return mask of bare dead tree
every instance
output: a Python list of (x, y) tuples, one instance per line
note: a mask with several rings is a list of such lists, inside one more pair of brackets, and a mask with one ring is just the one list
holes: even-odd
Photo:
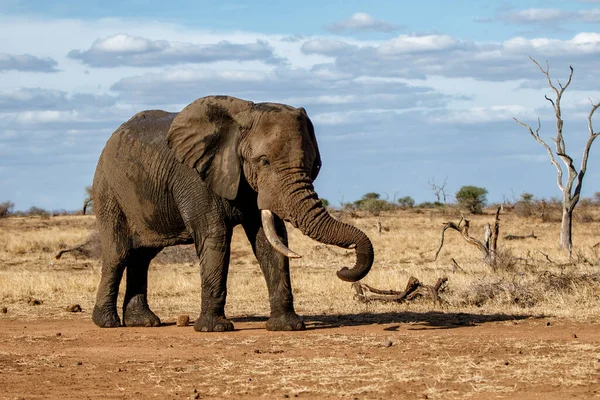
[(447, 202), (447, 198), (449, 196), (445, 193), (447, 181), (447, 177), (446, 177), (441, 185), (437, 185), (434, 178), (431, 178), (428, 182), (428, 183), (436, 197), (438, 203), (442, 203), (442, 199), (444, 204), (448, 203)]
[(86, 195), (86, 199), (85, 197), (82, 210), (82, 214), (85, 215), (89, 207), (93, 206), (92, 191), (92, 186), (87, 186), (85, 189)]
[(435, 255), (434, 260), (437, 260), (439, 254), (444, 244), (445, 233), (447, 229), (452, 229), (458, 231), (465, 240), (469, 243), (476, 246), (481, 252), (485, 263), (490, 265), (494, 265), (496, 261), (497, 249), (497, 241), (499, 234), (499, 221), (500, 207), (498, 207), (495, 215), (495, 219), (493, 228), (488, 224), (486, 224), (483, 241), (474, 238), (469, 234), (470, 221), (463, 216), (458, 224), (451, 222), (445, 222), (442, 231), (440, 245)]
[[(570, 257), (572, 253), (572, 229), (573, 211), (579, 201), (583, 181), (587, 168), (588, 159), (591, 146), (595, 139), (600, 136), (600, 132), (594, 132), (592, 124), (592, 118), (595, 112), (600, 106), (600, 102), (594, 103), (590, 98), (591, 108), (587, 120), (589, 136), (584, 148), (579, 173), (575, 167), (573, 159), (567, 154), (563, 131), (563, 123), (561, 107), (562, 95), (571, 82), (574, 70), (571, 66), (568, 79), (564, 87), (558, 80), (558, 88), (553, 84), (549, 74), (549, 65), (547, 61), (545, 70), (535, 59), (530, 57), (547, 79), (548, 84), (555, 94), (554, 100), (545, 95), (545, 99), (551, 103), (555, 114), (557, 135), (551, 138), (555, 145), (555, 154), (550, 146), (541, 138), (539, 133), (541, 126), (539, 117), (536, 130), (529, 125), (514, 118), (517, 123), (527, 129), (532, 137), (546, 149), (551, 162), (557, 170), (557, 184), (563, 194), (562, 209), (562, 218), (560, 234), (560, 246), (568, 251)], [(562, 168), (554, 154), (563, 162), (567, 169), (567, 176), (565, 183)]]

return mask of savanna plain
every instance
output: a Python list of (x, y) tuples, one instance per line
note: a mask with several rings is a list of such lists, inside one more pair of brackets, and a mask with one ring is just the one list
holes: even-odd
[[(592, 398), (600, 395), (600, 210), (594, 206), (575, 216), (572, 256), (558, 247), (560, 222), (553, 218), (521, 217), (510, 211), (501, 212), (497, 263), (486, 265), (478, 248), (466, 242), (457, 231), (447, 230), (443, 248), (434, 261), (445, 221), (460, 221), (460, 212), (451, 208), (398, 210), (377, 215), (338, 212), (335, 216), (364, 230), (373, 242), (376, 254), (373, 269), (363, 282), (377, 289), (403, 291), (411, 276), (426, 285), (434, 285), (439, 278), (448, 278), (438, 292), (438, 302), (425, 294), (403, 301), (360, 301), (352, 284), (338, 280), (334, 271), (354, 262), (354, 252), (318, 244), (289, 226), (290, 248), (304, 257), (290, 262), (296, 310), (306, 320), (306, 332), (269, 332), (263, 327), (269, 314), (266, 284), (241, 228), (234, 233), (228, 285), (227, 316), (233, 320), (236, 331), (224, 333), (195, 333), (192, 324), (176, 326), (177, 317), (189, 315), (193, 321), (200, 311), (200, 272), (192, 246), (169, 247), (151, 263), (149, 278), (149, 304), (162, 321), (162, 327), (99, 329), (89, 319), (100, 274), (99, 249), (93, 238), (81, 251), (70, 252), (55, 260), (56, 250), (85, 242), (94, 229), (94, 216), (11, 217), (0, 220), (0, 399), (59, 398), (348, 398), (352, 399), (391, 398), (426, 399), (469, 398)], [(470, 216), (470, 235), (482, 240), (485, 224), (494, 222), (494, 209), (482, 215)], [(516, 240), (504, 239), (507, 234), (527, 236), (533, 231), (535, 236)]]

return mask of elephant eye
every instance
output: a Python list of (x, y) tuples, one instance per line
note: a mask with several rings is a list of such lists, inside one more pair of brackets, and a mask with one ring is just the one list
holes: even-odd
[(264, 167), (269, 166), (270, 164), (269, 160), (264, 156), (259, 159), (259, 161), (260, 165)]

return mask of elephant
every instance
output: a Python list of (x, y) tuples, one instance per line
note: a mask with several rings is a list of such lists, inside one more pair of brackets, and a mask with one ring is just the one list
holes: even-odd
[(315, 192), (313, 183), (322, 165), (313, 125), (305, 109), (274, 103), (257, 103), (228, 96), (208, 96), (196, 100), (177, 113), (154, 110), (140, 112), (118, 128), (108, 140), (100, 156), (94, 176), (92, 193), (101, 247), (101, 275), (92, 316), (93, 323), (101, 327), (122, 326), (116, 307), (121, 278), (126, 270), (126, 285), (122, 311), (123, 326), (159, 326), (160, 318), (149, 308), (147, 296), (148, 268), (151, 260), (165, 247), (182, 244), (194, 244), (200, 265), (201, 287), (201, 310), (193, 329), (202, 332), (234, 330), (233, 323), (225, 317), (226, 288), (233, 228), (241, 223), (266, 280), (270, 305), (270, 316), (266, 324), (267, 330), (303, 330), (306, 326), (294, 309), (290, 278), (289, 258), (300, 257), (288, 248), (285, 220), (315, 241), (356, 250), (355, 266), (338, 270), (336, 275), (344, 281), (355, 282), (365, 277), (373, 265), (374, 251), (371, 242), (364, 232), (332, 217)]

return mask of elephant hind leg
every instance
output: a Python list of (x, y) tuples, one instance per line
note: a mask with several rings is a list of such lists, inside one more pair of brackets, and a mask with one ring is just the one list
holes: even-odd
[(116, 223), (104, 225), (98, 216), (102, 251), (102, 266), (101, 277), (96, 296), (96, 303), (92, 315), (92, 319), (95, 324), (100, 327), (117, 327), (121, 325), (117, 311), (117, 300), (120, 284), (127, 262), (127, 258), (130, 251), (130, 241), (124, 231), (120, 229), (119, 217), (116, 218)]
[(127, 220), (111, 190), (101, 175), (96, 175), (94, 182), (95, 195), (94, 205), (102, 252), (101, 262), (102, 266), (101, 277), (96, 296), (96, 302), (92, 316), (93, 322), (100, 327), (117, 327), (121, 325), (117, 311), (117, 300), (120, 284), (132, 245)]
[(123, 324), (126, 326), (144, 326), (148, 327), (161, 325), (160, 319), (150, 309), (148, 305), (147, 298), (148, 269), (151, 261), (162, 249), (160, 248), (139, 248), (131, 250), (127, 258), (126, 275), (126, 290), (123, 305)]

